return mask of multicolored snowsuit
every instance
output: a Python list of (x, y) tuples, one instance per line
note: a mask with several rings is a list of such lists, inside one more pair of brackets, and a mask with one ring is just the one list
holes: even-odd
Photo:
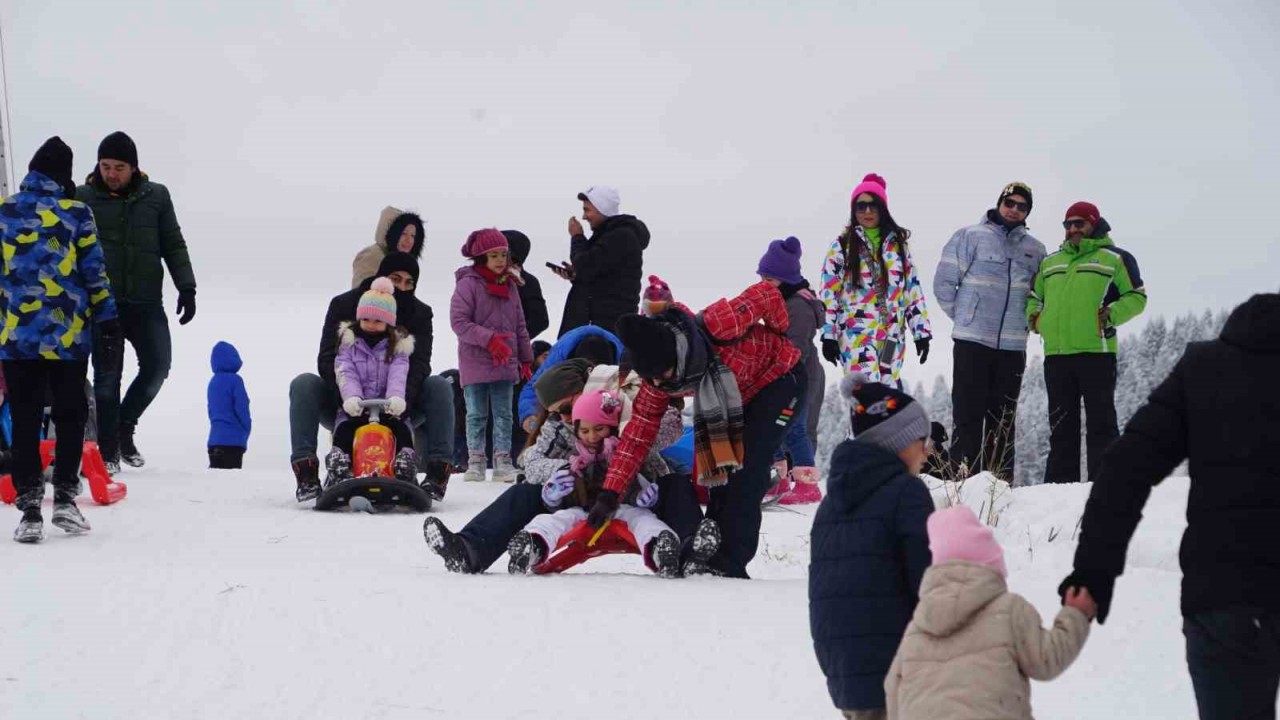
[(863, 264), (856, 284), (851, 283), (846, 271), (846, 260), (841, 236), (832, 243), (823, 264), (819, 297), (827, 312), (822, 334), (823, 339), (836, 339), (840, 348), (842, 369), (847, 373), (860, 371), (872, 381), (902, 387), (900, 376), (905, 354), (907, 327), (915, 341), (931, 338), (932, 332), (927, 313), (925, 296), (909, 251), (896, 235), (891, 233), (883, 239), (877, 258), (860, 226), (853, 230), (862, 249)]

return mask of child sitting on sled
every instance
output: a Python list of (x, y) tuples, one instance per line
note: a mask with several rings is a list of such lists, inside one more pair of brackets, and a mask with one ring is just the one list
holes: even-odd
[(337, 341), (339, 346), (335, 361), (335, 375), (343, 401), (336, 420), (331, 450), (326, 459), (327, 481), (329, 485), (352, 477), (352, 450), (356, 430), (370, 422), (361, 404), (364, 399), (385, 398), (388, 402), (378, 421), (392, 430), (396, 439), (397, 452), (393, 462), (393, 471), (397, 480), (416, 482), (416, 460), (410, 428), (399, 419), (406, 409), (405, 393), (414, 339), (408, 331), (395, 325), (397, 309), (392, 282), (385, 278), (377, 278), (361, 297), (356, 311), (356, 322), (340, 322)]
[[(557, 511), (538, 516), (510, 541), (508, 552), (510, 557), (509, 570), (512, 574), (528, 573), (555, 549), (561, 537), (586, 517), (603, 486), (608, 464), (618, 445), (617, 431), (622, 408), (621, 398), (609, 391), (598, 390), (585, 393), (573, 404), (572, 417), (576, 438), (576, 447), (566, 466), (557, 471), (543, 487), (542, 498), (546, 506)], [(651, 512), (658, 499), (658, 486), (639, 477), (636, 495), (620, 506), (613, 519), (626, 523), (641, 550), (646, 566), (662, 577), (675, 577), (679, 575), (680, 542), (675, 533)]]

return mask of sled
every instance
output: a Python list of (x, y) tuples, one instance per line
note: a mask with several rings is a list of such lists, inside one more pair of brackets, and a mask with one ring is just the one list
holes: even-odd
[(533, 567), (533, 572), (540, 575), (563, 572), (592, 558), (610, 554), (640, 554), (640, 550), (634, 536), (625, 522), (611, 519), (597, 530), (590, 527), (584, 519), (562, 536), (556, 547), (545, 560)]
[(411, 509), (416, 512), (428, 512), (432, 505), (432, 496), (417, 484), (399, 480), (394, 477), (393, 462), (396, 452), (395, 438), (391, 429), (379, 422), (380, 412), (388, 402), (384, 400), (363, 400), (360, 406), (370, 411), (370, 423), (355, 430), (352, 458), (352, 478), (330, 485), (317, 498), (314, 509), (322, 512), (344, 508), (371, 512), (379, 512), (401, 507)]
[[(111, 480), (96, 442), (86, 441), (83, 445), (81, 464), (81, 473), (88, 482), (91, 496), (95, 503), (101, 505), (113, 504), (125, 498), (127, 494), (127, 484)], [(12, 504), (16, 501), (17, 493), (10, 475), (5, 475), (0, 480), (0, 500), (7, 504)], [(55, 454), (56, 440), (43, 440), (40, 444), (41, 463), (42, 471), (50, 467), (53, 462)]]

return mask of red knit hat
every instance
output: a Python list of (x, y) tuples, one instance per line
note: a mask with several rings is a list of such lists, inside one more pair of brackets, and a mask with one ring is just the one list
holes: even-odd
[(1091, 203), (1083, 201), (1079, 201), (1071, 205), (1066, 212), (1063, 220), (1073, 217), (1077, 217), (1087, 220), (1092, 226), (1097, 227), (1100, 220), (1100, 213), (1097, 207)]
[(654, 274), (648, 277), (649, 283), (643, 294), (643, 306), (644, 314), (652, 316), (665, 311), (673, 300), (673, 295), (667, 283)]
[(469, 258), (480, 257), (493, 250), (501, 249), (505, 250), (509, 249), (509, 244), (505, 235), (495, 228), (487, 228), (472, 232), (468, 237), (461, 250), (463, 256)]

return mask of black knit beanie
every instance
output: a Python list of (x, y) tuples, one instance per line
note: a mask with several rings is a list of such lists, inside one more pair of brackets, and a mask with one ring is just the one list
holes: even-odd
[(416, 284), (420, 276), (420, 266), (413, 256), (406, 253), (394, 252), (385, 256), (381, 262), (375, 277), (389, 277), (393, 272), (403, 271), (408, 272)]
[(1028, 207), (1028, 214), (1030, 213), (1030, 209), (1033, 205), (1033, 196), (1031, 188), (1024, 183), (1016, 181), (1005, 186), (1002, 190), (997, 202), (997, 209), (1006, 197), (1017, 194), (1025, 197)]
[(617, 333), (624, 346), (628, 350), (633, 369), (641, 378), (656, 379), (677, 367), (677, 354), (675, 334), (665, 321), (636, 314), (629, 314), (621, 317), (617, 324)]
[(57, 136), (53, 136), (47, 140), (36, 152), (29, 164), (29, 171), (38, 172), (55, 181), (63, 188), (69, 198), (73, 198), (75, 193), (75, 185), (72, 179), (73, 151)]
[(99, 146), (97, 160), (107, 159), (125, 162), (134, 168), (138, 168), (138, 155), (135, 143), (128, 135), (121, 131), (116, 131), (104, 138)]

